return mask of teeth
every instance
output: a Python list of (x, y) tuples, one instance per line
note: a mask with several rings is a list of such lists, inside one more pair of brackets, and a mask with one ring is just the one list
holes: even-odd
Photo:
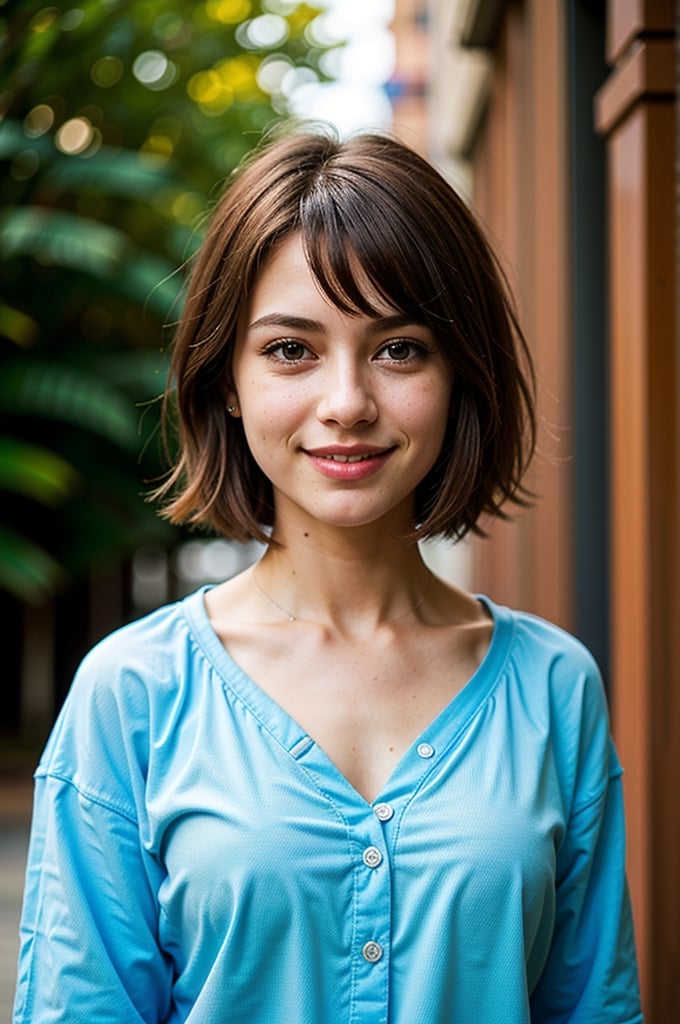
[(333, 454), (335, 455), (323, 456), (332, 461), (347, 463), (353, 463), (361, 461), (371, 457), (370, 455), (347, 455)]

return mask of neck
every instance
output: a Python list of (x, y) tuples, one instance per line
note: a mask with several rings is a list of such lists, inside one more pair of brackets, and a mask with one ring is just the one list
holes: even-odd
[(357, 632), (417, 616), (432, 588), (432, 575), (424, 563), (417, 545), (385, 537), (348, 536), (351, 531), (341, 531), (339, 536), (334, 532), (333, 543), (323, 542), (319, 536), (304, 535), (270, 547), (253, 571), (254, 583), (264, 600), (281, 613), (282, 619), (315, 621), (343, 632)]

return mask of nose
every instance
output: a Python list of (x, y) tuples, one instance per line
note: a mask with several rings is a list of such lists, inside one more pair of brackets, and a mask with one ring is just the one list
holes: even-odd
[(335, 423), (344, 428), (350, 428), (362, 423), (367, 424), (374, 422), (378, 414), (378, 407), (371, 382), (370, 368), (358, 366), (351, 360), (338, 360), (328, 365), (327, 371), (323, 376), (322, 387), (317, 406), (317, 417), (321, 422)]

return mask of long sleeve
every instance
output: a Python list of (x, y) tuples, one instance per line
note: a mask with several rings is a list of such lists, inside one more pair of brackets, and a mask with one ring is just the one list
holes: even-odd
[(29, 856), (22, 928), (22, 945), (14, 1024), (86, 1021), (90, 1024), (135, 1024), (160, 1022), (167, 1016), (171, 989), (171, 972), (157, 945), (157, 908), (139, 849), (137, 824), (118, 810), (81, 794), (71, 782), (51, 777), (37, 778), (33, 829)]
[(643, 1019), (640, 1010), (638, 982), (630, 906), (624, 868), (625, 844), (621, 772), (613, 745), (608, 741), (609, 772), (604, 788), (596, 795), (574, 809), (558, 857), (555, 930), (549, 957), (531, 1001), (532, 1024), (639, 1024)]
[(149, 712), (147, 692), (138, 673), (113, 670), (110, 644), (88, 656), (81, 667), (36, 772), (34, 806), (21, 927), (21, 941), (14, 1024), (47, 1024), (86, 1021), (90, 1024), (157, 1024), (169, 1018), (173, 968), (161, 951), (158, 940), (159, 912), (157, 894), (164, 873), (149, 850), (145, 795), (149, 744)]

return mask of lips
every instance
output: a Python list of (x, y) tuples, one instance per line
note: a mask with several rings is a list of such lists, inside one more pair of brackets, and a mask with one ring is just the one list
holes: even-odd
[(337, 458), (340, 461), (346, 461), (350, 460), (355, 461), (361, 458), (380, 455), (392, 450), (392, 447), (374, 445), (360, 444), (352, 444), (350, 445), (332, 445), (320, 446), (313, 448), (304, 448), (305, 452), (310, 456), (319, 457)]
[(395, 449), (393, 447), (387, 448), (380, 448), (373, 446), (330, 446), (312, 449), (304, 449), (305, 454), (320, 473), (332, 479), (350, 481), (364, 479), (376, 472), (381, 468)]
[(336, 462), (349, 463), (354, 463), (363, 461), (374, 457), (374, 454), (356, 455), (333, 454), (331, 455), (317, 456), (319, 457), (331, 460)]

